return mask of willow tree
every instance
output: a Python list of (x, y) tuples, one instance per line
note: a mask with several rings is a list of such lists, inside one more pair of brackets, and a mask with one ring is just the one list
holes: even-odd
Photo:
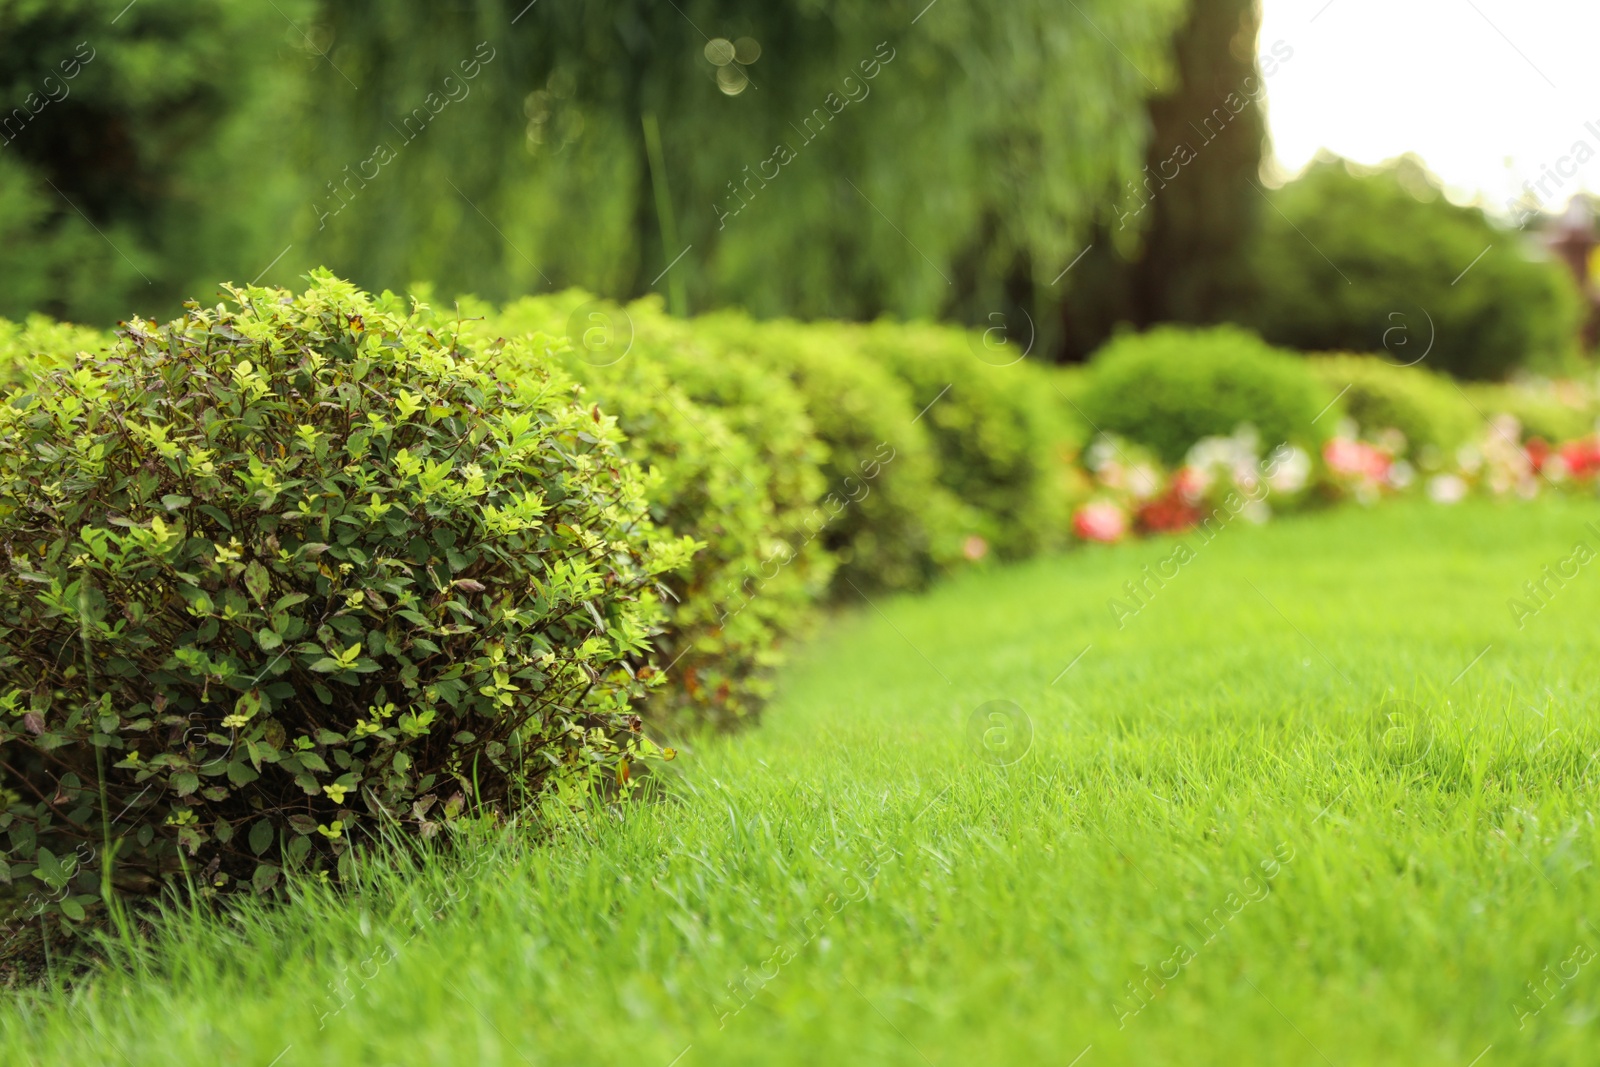
[(220, 277), (250, 280), (285, 246), (279, 239), (303, 195), (284, 146), (284, 130), (298, 112), (297, 96), (313, 58), (295, 23), (306, 21), (311, 0), (279, 0), (275, 6), (246, 0), (5, 0), (0, 3), (0, 315), (15, 317), (34, 310), (105, 325), (136, 312), (164, 316), (186, 296), (213, 297)]
[(1113, 220), (1144, 160), (1149, 133), (1144, 101), (1172, 81), (1171, 36), (1185, 13), (1185, 0), (1021, 0), (1000, 6), (969, 0), (789, 0), (764, 4), (686, 0), (597, 0), (569, 3), (487, 0), (444, 7), (417, 0), (325, 1), (311, 35), (325, 51), (296, 153), (311, 190), (299, 213), (294, 251), (275, 270), (284, 275), (318, 261), (375, 286), (434, 280), (440, 289), (498, 297), (576, 283), (621, 296), (674, 286), (692, 307), (739, 304), (761, 313), (863, 317), (885, 312), (984, 318), (994, 309), (1054, 307), (1057, 279), (1097, 221)]

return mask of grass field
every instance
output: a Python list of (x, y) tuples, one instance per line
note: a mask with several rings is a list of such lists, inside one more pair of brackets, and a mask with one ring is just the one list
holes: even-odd
[(77, 1064), (747, 1064), (1435, 1064), (1447, 1067), (1595, 1063), (1600, 1034), (1600, 897), (1594, 876), (1600, 563), (1583, 567), (1520, 627), (1507, 602), (1586, 542), (1600, 548), (1592, 502), (1445, 508), (1405, 503), (1224, 530), (1118, 626), (1106, 602), (1174, 553), (1170, 539), (1089, 551), (956, 581), (924, 597), (882, 601), (836, 622), (797, 659), (759, 731), (695, 747), (678, 764), (665, 801), (598, 818), (543, 847), (505, 830), (411, 877), (373, 873), (371, 889), (343, 904), (316, 890), (301, 911), (174, 923), (153, 951), (70, 991), (15, 992), (0, 1011), (0, 1063)]

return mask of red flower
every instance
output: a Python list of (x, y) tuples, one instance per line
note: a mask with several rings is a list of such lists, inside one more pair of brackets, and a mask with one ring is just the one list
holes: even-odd
[(1167, 493), (1143, 506), (1137, 514), (1137, 522), (1141, 529), (1152, 532), (1179, 532), (1192, 528), (1199, 520), (1199, 510), (1189, 503), (1190, 499), (1183, 486), (1184, 471), (1180, 471), (1172, 486)]
[(1534, 437), (1529, 439), (1524, 447), (1533, 470), (1536, 474), (1542, 471), (1552, 451), (1550, 445), (1541, 438)]
[(1559, 448), (1559, 455), (1574, 478), (1591, 478), (1600, 472), (1600, 438), (1591, 437), (1567, 443)]

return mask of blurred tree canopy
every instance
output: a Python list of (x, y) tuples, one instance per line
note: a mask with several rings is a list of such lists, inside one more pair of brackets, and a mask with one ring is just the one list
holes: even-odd
[(278, 9), (246, 0), (0, 0), (0, 315), (15, 317), (33, 309), (98, 324), (135, 312), (166, 312), (191, 293), (211, 296), (222, 277), (248, 279), (268, 261), (253, 258), (276, 237), (299, 199), (292, 163), (281, 150), (310, 61), (284, 44), (292, 16), (305, 17), (310, 5), (302, 0), (275, 0)]
[(1391, 362), (1420, 365), (1466, 378), (1499, 379), (1520, 366), (1553, 373), (1572, 369), (1584, 305), (1569, 272), (1560, 262), (1530, 256), (1530, 237), (1497, 226), (1478, 208), (1449, 203), (1438, 180), (1415, 157), (1404, 157), (1380, 168), (1361, 168), (1337, 158), (1323, 158), (1296, 180), (1269, 194), (1276, 209), (1264, 215), (1261, 237), (1250, 250), (1256, 292), (1233, 316), (1275, 343), (1313, 351), (1387, 352)]
[(183, 294), (208, 298), (221, 277), (283, 282), (320, 263), (374, 288), (431, 280), (440, 290), (496, 298), (576, 284), (621, 297), (674, 286), (694, 309), (731, 304), (801, 316), (952, 315), (983, 323), (994, 310), (1055, 315), (1058, 276), (1098, 223), (1115, 220), (1147, 155), (1146, 99), (1173, 82), (1172, 36), (1186, 15), (1186, 0), (1024, 0), (993, 6), (970, 0), (784, 0), (762, 4), (724, 0), (538, 0), (341, 0), (139, 0), (0, 0), (5, 93), (20, 108), (82, 40), (95, 50), (61, 102), (42, 108), (0, 152), (0, 314), (38, 308), (91, 322), (163, 310)]

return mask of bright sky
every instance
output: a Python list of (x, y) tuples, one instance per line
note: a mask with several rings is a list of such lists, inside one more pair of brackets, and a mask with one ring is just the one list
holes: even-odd
[[(1270, 128), (1278, 161), (1289, 175), (1301, 169), (1322, 146), (1362, 163), (1377, 163), (1411, 150), (1447, 182), (1453, 200), (1481, 196), (1499, 214), (1508, 199), (1521, 194), (1523, 182), (1566, 169), (1572, 176), (1545, 178), (1544, 209), (1558, 212), (1576, 189), (1600, 190), (1600, 1), (1582, 0), (1264, 0), (1260, 52), (1283, 40), (1294, 52), (1267, 82)], [(1572, 156), (1578, 141), (1586, 142), (1592, 157), (1580, 167)]]

